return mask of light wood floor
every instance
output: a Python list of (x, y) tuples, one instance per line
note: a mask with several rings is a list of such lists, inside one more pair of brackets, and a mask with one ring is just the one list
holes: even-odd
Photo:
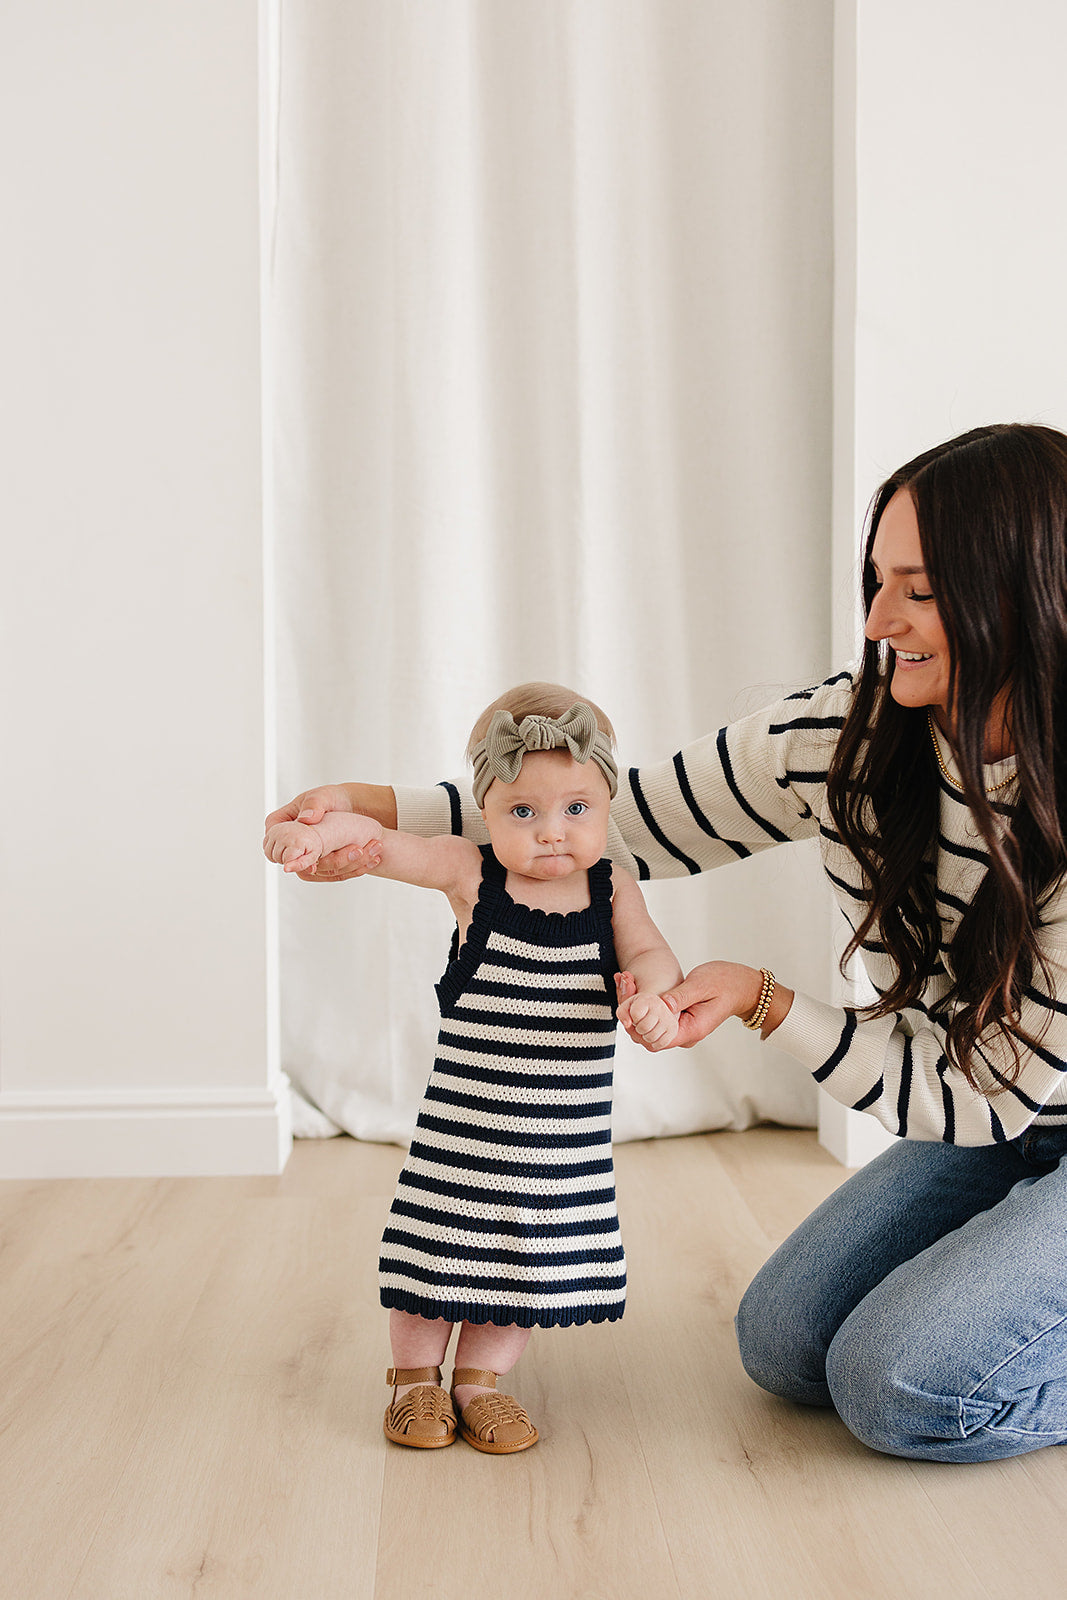
[(730, 1320), (743, 1287), (776, 1242), (845, 1176), (808, 1133), (766, 1129), (619, 1147), (617, 1179), (631, 1276), (628, 1313), (620, 1325), (536, 1332), (511, 1384), (533, 1411), (543, 1438), (532, 1452), (500, 1460), (463, 1446), (427, 1453), (387, 1445), (380, 1432), (387, 1347), (376, 1291), (377, 1244), (402, 1152), (345, 1139), (300, 1144), (281, 1179), (0, 1183), (0, 1598), (11, 1600), (457, 1600), (461, 1597), (609, 1600), (934, 1597), (1043, 1600), (1066, 1595), (1067, 1451), (1053, 1449), (999, 1465), (952, 1467), (878, 1457), (851, 1439), (834, 1415), (791, 1408), (757, 1391), (739, 1367)]

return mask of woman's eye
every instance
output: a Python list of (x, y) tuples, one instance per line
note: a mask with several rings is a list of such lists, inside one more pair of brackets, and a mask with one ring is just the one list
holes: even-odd
[(921, 593), (913, 592), (906, 597), (910, 600), (921, 602), (933, 601), (934, 597), (932, 593)]
[(585, 802), (575, 802), (568, 806), (567, 814), (573, 816), (578, 816), (584, 813), (588, 808)]

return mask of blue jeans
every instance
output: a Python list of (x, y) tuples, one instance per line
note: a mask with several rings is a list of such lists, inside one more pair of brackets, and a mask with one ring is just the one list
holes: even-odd
[(767, 1391), (804, 1404), (835, 1407), (852, 1434), (875, 1450), (899, 1456), (958, 1462), (995, 1460), (1067, 1442), (1067, 1129), (1030, 1132), (1010, 1144), (973, 1148), (902, 1140), (846, 1182), (794, 1232), (760, 1270), (741, 1302), (736, 1321), (742, 1360), (750, 1376)]

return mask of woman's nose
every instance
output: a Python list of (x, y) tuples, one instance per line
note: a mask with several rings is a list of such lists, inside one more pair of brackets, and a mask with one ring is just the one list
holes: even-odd
[(894, 617), (891, 606), (885, 595), (884, 588), (876, 592), (866, 619), (865, 636), (872, 641), (878, 641), (890, 637), (899, 630), (899, 619)]

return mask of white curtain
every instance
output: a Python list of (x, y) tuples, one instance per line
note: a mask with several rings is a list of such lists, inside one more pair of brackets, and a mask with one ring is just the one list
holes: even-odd
[[(562, 681), (602, 702), (616, 723), (623, 765), (653, 759), (830, 668), (830, 0), (280, 0), (275, 48), (277, 154), (269, 283), (279, 655), (279, 797), (341, 777), (416, 784), (458, 775), (468, 730), (480, 708), (509, 684), (537, 676)], [(406, 1140), (433, 1055), (436, 980), (444, 966), (451, 920), (443, 897), (381, 881), (322, 887), (282, 884), (284, 1059), (295, 1085), (337, 1124), (364, 1138)], [(686, 967), (714, 955), (773, 964), (789, 982), (825, 994), (830, 983), (830, 914), (811, 855), (793, 847), (714, 875), (648, 887), (650, 905)], [(651, 1058), (619, 1042), (616, 1137), (631, 1138), (771, 1120), (813, 1123), (816, 1093), (803, 1070), (731, 1025), (696, 1050)]]

